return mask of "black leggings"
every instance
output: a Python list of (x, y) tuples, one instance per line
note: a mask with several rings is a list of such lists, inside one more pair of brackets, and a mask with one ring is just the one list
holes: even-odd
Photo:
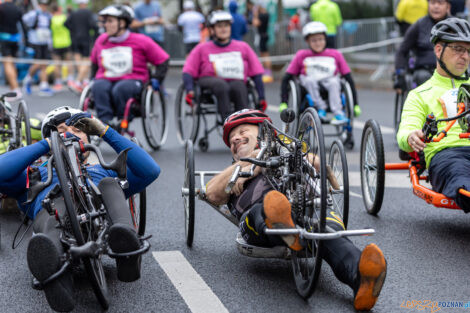
[[(329, 264), (337, 278), (342, 282), (354, 289), (356, 283), (357, 269), (361, 253), (361, 251), (346, 237), (330, 240), (323, 241), (323, 259)], [(284, 241), (278, 236), (270, 236), (263, 234), (266, 227), (264, 220), (263, 203), (257, 203), (249, 210), (242, 215), (239, 225), (240, 231), (243, 237), (247, 243), (258, 246), (271, 247), (281, 245), (285, 245)], [(340, 218), (333, 210), (328, 210), (326, 225), (337, 231), (345, 229)]]
[(210, 89), (215, 96), (217, 100), (218, 104), (218, 111), (222, 118), (222, 121), (233, 112), (231, 108), (230, 102), (232, 101), (236, 112), (243, 109), (248, 108), (248, 95), (247, 88), (244, 82), (240, 80), (224, 81), (226, 80), (216, 77), (202, 77), (198, 79), (199, 87)]

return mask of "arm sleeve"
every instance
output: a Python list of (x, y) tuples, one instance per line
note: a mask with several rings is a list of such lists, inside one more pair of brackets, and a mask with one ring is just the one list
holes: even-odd
[(288, 84), (289, 80), (293, 79), (294, 77), (295, 76), (289, 73), (286, 73), (283, 77), (281, 83), (281, 103), (286, 103), (288, 100), (288, 95), (289, 97), (288, 90)]
[(335, 2), (336, 6), (336, 26), (340, 26), (342, 23), (343, 22), (340, 9), (338, 5)]
[(264, 85), (262, 80), (262, 76), (263, 75), (259, 74), (252, 77), (257, 91), (258, 92), (259, 100), (264, 100), (265, 98)]
[(349, 84), (351, 88), (352, 92), (353, 99), (354, 105), (358, 105), (357, 91), (356, 90), (354, 81), (352, 77), (351, 73), (347, 73), (347, 74), (343, 76), (344, 78)]
[(151, 39), (149, 37), (145, 37), (147, 42), (143, 44), (147, 47), (145, 49), (145, 53), (148, 61), (155, 65), (159, 65), (163, 63), (168, 60), (169, 60), (169, 56), (166, 51), (157, 44)]
[(163, 83), (164, 80), (169, 67), (169, 59), (167, 59), (167, 60), (160, 64), (156, 66), (154, 70), (152, 72), (152, 78), (156, 78), (160, 83)]
[(189, 91), (193, 91), (194, 87), (194, 81), (193, 77), (189, 74), (187, 73), (183, 73), (182, 75), (183, 79), (183, 83), (186, 91), (189, 92)]
[(141, 191), (153, 182), (160, 174), (160, 168), (159, 166), (148, 153), (136, 144), (122, 136), (110, 127), (108, 129), (103, 137), (106, 142), (118, 153), (127, 148), (132, 148), (128, 153), (127, 160), (127, 177), (130, 187), (124, 190), (126, 197), (130, 196)]
[(416, 91), (411, 91), (408, 96), (404, 104), (400, 126), (397, 135), (397, 141), (400, 149), (404, 150), (406, 152), (411, 152), (412, 150), (408, 143), (408, 136), (412, 131), (422, 129), (426, 119), (426, 113), (425, 106), (426, 104)]
[(418, 36), (418, 23), (416, 23), (409, 27), (404, 36), (404, 39), (399, 49), (396, 54), (395, 59), (395, 69), (404, 69), (407, 67), (408, 57), (410, 50), (412, 50), (415, 45), (416, 40)]

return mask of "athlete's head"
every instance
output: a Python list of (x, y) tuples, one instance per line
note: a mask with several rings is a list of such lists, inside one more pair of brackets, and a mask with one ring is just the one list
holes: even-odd
[[(434, 49), (437, 59), (437, 70), (441, 75), (459, 80), (464, 80), (468, 79), (468, 75), (467, 70), (470, 63), (470, 57), (469, 53), (470, 49), (470, 24), (466, 20), (457, 18), (448, 18), (437, 23), (431, 30), (431, 41), (434, 45)], [(463, 73), (466, 76), (462, 77)]]
[(42, 11), (46, 11), (48, 6), (50, 3), (50, 1), (48, 0), (38, 0), (38, 4)]
[(82, 113), (82, 111), (68, 106), (64, 106), (55, 109), (49, 112), (44, 119), (42, 123), (41, 132), (43, 138), (50, 137), (52, 130), (56, 130), (61, 133), (69, 132), (76, 136), (80, 138), (83, 142), (88, 143), (89, 141), (87, 134), (75, 127), (66, 125), (65, 122), (73, 115), (78, 113)]
[(108, 36), (112, 37), (121, 35), (128, 29), (134, 18), (134, 13), (133, 9), (128, 6), (124, 5), (110, 5), (104, 9), (99, 12), (99, 16), (102, 23)]
[(210, 32), (211, 36), (213, 36), (217, 41), (221, 42), (225, 42), (229, 40), (231, 36), (231, 25), (233, 21), (232, 15), (226, 11), (218, 10), (212, 12), (209, 16), (207, 22)]
[(183, 8), (186, 12), (187, 11), (195, 10), (195, 6), (194, 2), (190, 0), (186, 0), (186, 2), (185, 0), (183, 4)]
[(449, 14), (451, 5), (449, 0), (428, 0), (428, 13), (431, 18), (436, 21), (439, 21), (445, 18)]
[(81, 8), (86, 8), (88, 6), (89, 0), (75, 0), (75, 3)]
[(261, 123), (265, 120), (272, 121), (265, 113), (257, 110), (245, 109), (234, 113), (227, 117), (223, 126), (223, 139), (225, 143), (231, 150), (233, 158), (237, 161), (241, 158), (250, 156), (257, 146), (258, 126)]
[(302, 34), (308, 45), (315, 53), (319, 53), (323, 51), (326, 47), (326, 38), (327, 28), (324, 23), (318, 22), (309, 22), (303, 27)]

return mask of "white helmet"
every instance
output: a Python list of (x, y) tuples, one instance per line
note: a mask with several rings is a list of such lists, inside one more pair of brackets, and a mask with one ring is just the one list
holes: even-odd
[(119, 5), (111, 5), (107, 7), (100, 11), (98, 15), (101, 16), (111, 16), (115, 17), (119, 19), (124, 19), (127, 23), (128, 25), (131, 24), (135, 16), (134, 11), (132, 8), (126, 5), (122, 5), (118, 4)]
[(232, 15), (228, 12), (220, 10), (216, 10), (218, 11), (213, 11), (209, 16), (208, 21), (208, 25), (211, 26), (212, 26), (219, 22), (227, 21), (231, 23), (233, 23), (233, 19)]
[(321, 33), (327, 34), (327, 28), (324, 23), (313, 21), (315, 22), (310, 22), (308, 23), (303, 27), (302, 34), (304, 38), (308, 37), (310, 35)]
[(89, 0), (75, 0), (75, 2), (77, 5), (84, 4), (88, 4), (89, 2)]
[(49, 137), (51, 130), (57, 128), (55, 127), (64, 122), (68, 119), (73, 115), (79, 113), (83, 113), (83, 111), (73, 108), (69, 106), (62, 106), (51, 111), (47, 114), (42, 123), (41, 129), (41, 133), (43, 138)]
[(183, 9), (186, 10), (191, 10), (195, 9), (195, 5), (193, 1), (189, 0), (185, 0), (187, 1), (184, 1), (183, 5)]

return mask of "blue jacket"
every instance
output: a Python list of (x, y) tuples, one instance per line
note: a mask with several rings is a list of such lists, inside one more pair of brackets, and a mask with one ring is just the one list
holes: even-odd
[(233, 17), (233, 21), (231, 34), (231, 38), (237, 40), (242, 40), (244, 35), (247, 33), (247, 23), (243, 15), (237, 13), (238, 6), (236, 2), (232, 0), (229, 4), (229, 9), (232, 16)]

